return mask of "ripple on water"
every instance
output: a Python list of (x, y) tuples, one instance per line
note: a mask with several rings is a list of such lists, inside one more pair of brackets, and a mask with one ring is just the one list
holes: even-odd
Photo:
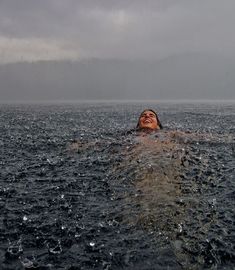
[[(141, 139), (134, 134), (122, 135), (135, 124), (141, 105), (100, 106), (88, 105), (72, 106), (0, 107), (1, 148), (0, 163), (1, 167), (0, 202), (1, 215), (0, 222), (1, 226), (0, 235), (1, 242), (0, 263), (4, 269), (153, 269), (232, 269), (234, 258), (234, 136), (232, 130), (234, 119), (234, 107), (223, 107), (223, 130), (214, 116), (218, 114), (219, 107), (162, 105), (158, 108), (166, 128), (174, 129), (178, 127), (195, 133), (198, 129), (210, 135), (185, 138), (178, 140), (169, 141), (167, 129), (157, 137), (149, 136)], [(69, 148), (75, 132), (80, 143), (74, 151)], [(131, 119), (130, 123), (126, 123), (127, 116)], [(156, 145), (151, 144), (151, 140), (157, 141)], [(116, 132), (117, 126), (121, 132)]]

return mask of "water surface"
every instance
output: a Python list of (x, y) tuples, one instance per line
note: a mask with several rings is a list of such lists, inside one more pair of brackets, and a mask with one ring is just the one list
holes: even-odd
[[(133, 104), (105, 104), (65, 105), (0, 105), (0, 178), (0, 206), (1, 210), (0, 227), (0, 261), (1, 269), (233, 269), (235, 253), (234, 248), (235, 233), (234, 228), (234, 199), (235, 194), (234, 183), (235, 153), (234, 146), (235, 109), (234, 104)], [(161, 121), (165, 128), (162, 132), (143, 137), (127, 131), (135, 127), (140, 112), (147, 107), (157, 109)], [(172, 129), (187, 132), (184, 136), (172, 137), (168, 134)], [(72, 147), (76, 140), (78, 147)]]

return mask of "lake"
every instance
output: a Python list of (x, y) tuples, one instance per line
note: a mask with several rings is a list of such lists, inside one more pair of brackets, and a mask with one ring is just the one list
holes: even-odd
[[(235, 249), (235, 209), (234, 205), (235, 193), (235, 108), (234, 103), (192, 103), (160, 102), (145, 104), (131, 102), (125, 103), (100, 103), (70, 104), (24, 104), (0, 105), (0, 207), (1, 211), (0, 226), (0, 261), (1, 269), (165, 269), (234, 269)], [(164, 128), (162, 131), (144, 136), (129, 131), (135, 128), (140, 112), (147, 107), (157, 111)], [(170, 132), (176, 130), (183, 131), (183, 136), (170, 136)]]

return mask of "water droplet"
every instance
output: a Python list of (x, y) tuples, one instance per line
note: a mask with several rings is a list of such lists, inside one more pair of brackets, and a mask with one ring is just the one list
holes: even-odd
[(46, 161), (50, 164), (51, 164), (50, 158), (49, 160), (47, 157)]
[(28, 220), (27, 216), (23, 216), (23, 221), (27, 221)]
[(34, 262), (28, 259), (29, 258), (23, 258), (25, 259), (21, 260), (21, 262), (24, 268), (25, 266), (26, 270), (27, 268), (31, 268), (29, 269), (34, 268)]
[(49, 248), (49, 253), (54, 254), (60, 254), (62, 252), (62, 248), (59, 240), (58, 239), (58, 244), (54, 247)]
[(213, 209), (216, 205), (216, 198), (213, 198), (212, 201), (211, 205)]
[(7, 250), (6, 255), (7, 256), (11, 258), (18, 258), (20, 255), (21, 254), (23, 253), (23, 249), (21, 243), (21, 239), (20, 239), (15, 243), (10, 243), (9, 241), (9, 246)]
[(94, 242), (90, 242), (89, 244), (92, 248), (93, 246), (94, 248), (95, 244)]
[(180, 234), (183, 230), (183, 228), (181, 222), (179, 225), (178, 223), (178, 227)]
[(101, 227), (104, 227), (104, 223), (102, 222), (101, 222), (97, 224)]

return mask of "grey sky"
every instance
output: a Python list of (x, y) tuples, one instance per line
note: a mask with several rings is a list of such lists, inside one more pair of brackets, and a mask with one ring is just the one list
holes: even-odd
[(235, 99), (235, 27), (235, 0), (55, 0), (0, 0), (0, 102), (24, 100), (69, 100), (94, 99)]
[(219, 54), (235, 59), (235, 36), (234, 32), (235, 18), (234, 14), (235, 6), (235, 0), (122, 0), (39, 0), (0, 0), (0, 63), (24, 61), (71, 59), (75, 60), (93, 57), (104, 59), (110, 58), (121, 59), (158, 59), (173, 55), (192, 52), (207, 52)]

